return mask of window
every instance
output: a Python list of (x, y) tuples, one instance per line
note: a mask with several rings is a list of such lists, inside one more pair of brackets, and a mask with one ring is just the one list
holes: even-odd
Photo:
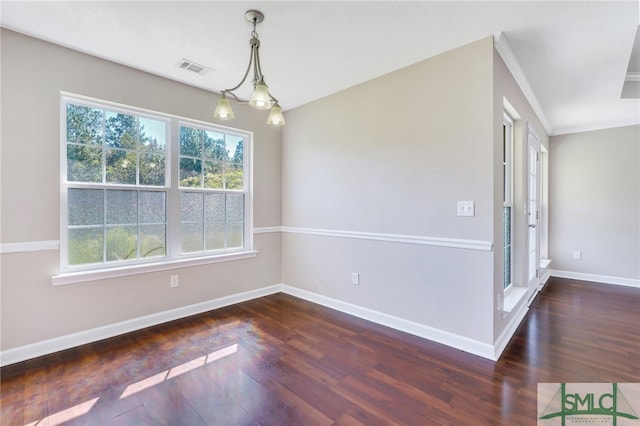
[(245, 154), (250, 145), (250, 134), (204, 123), (181, 120), (177, 117), (76, 97), (62, 97), (62, 115), (61, 268), (63, 272), (106, 269), (114, 267), (218, 256), (252, 249), (250, 222), (249, 164)]
[(244, 216), (245, 206), (243, 156), (243, 137), (190, 126), (180, 125), (180, 182), (182, 213), (182, 253), (191, 253), (242, 248), (244, 243)]
[(513, 230), (512, 209), (512, 200), (513, 196), (512, 189), (512, 171), (513, 129), (513, 122), (510, 116), (505, 113), (503, 121), (503, 185), (503, 282), (503, 288), (506, 289), (512, 285), (513, 246), (512, 241)]

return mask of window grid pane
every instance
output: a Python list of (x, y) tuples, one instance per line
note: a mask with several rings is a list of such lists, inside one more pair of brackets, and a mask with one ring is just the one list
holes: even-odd
[(159, 120), (111, 111), (107, 109), (95, 108), (70, 103), (66, 104), (66, 114), (67, 176), (68, 182), (85, 182), (110, 184), (165, 186), (166, 139), (167, 122)]
[(182, 125), (180, 129), (180, 168), (179, 172), (180, 180), (179, 186), (183, 188), (199, 188), (233, 190), (244, 190), (244, 177), (243, 170), (244, 158), (243, 154), (244, 148), (244, 138), (237, 135), (222, 133), (210, 129), (204, 130)]
[(70, 228), (68, 231), (68, 261), (69, 265), (80, 265), (102, 263), (104, 250), (103, 245), (103, 227), (87, 227), (83, 228)]
[(236, 250), (244, 247), (245, 208), (244, 210), (245, 195), (234, 193), (212, 193), (185, 191), (182, 194), (182, 253)]
[(106, 262), (129, 260), (138, 258), (138, 249), (137, 226), (124, 225), (112, 226), (106, 225)]
[(103, 189), (68, 188), (68, 229), (67, 233), (68, 243), (67, 252), (68, 264), (74, 266), (98, 263), (138, 260), (145, 257), (162, 256), (166, 255), (166, 193), (161, 191), (116, 190)]
[(511, 267), (512, 263), (511, 248), (512, 244), (511, 237), (511, 207), (506, 205), (503, 209), (503, 230), (504, 238), (503, 245), (504, 249), (503, 272), (503, 285), (506, 289), (512, 282), (512, 276)]

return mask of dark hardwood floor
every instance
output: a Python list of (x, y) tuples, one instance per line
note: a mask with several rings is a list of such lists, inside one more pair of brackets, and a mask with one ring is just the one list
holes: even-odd
[(533, 304), (528, 315), (497, 363), (309, 303), (282, 293), (1, 368), (1, 425), (6, 426), (74, 424), (85, 425), (374, 425), (536, 425), (537, 382), (640, 382), (640, 289), (552, 278)]

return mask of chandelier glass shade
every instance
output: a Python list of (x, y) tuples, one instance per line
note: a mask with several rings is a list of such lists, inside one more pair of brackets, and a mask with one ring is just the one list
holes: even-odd
[(217, 104), (214, 113), (214, 117), (223, 120), (234, 119), (234, 114), (230, 103), (229, 96), (233, 97), (239, 102), (247, 102), (240, 99), (234, 92), (245, 83), (250, 72), (253, 70), (253, 76), (252, 83), (254, 88), (252, 96), (248, 102), (251, 107), (262, 110), (271, 110), (266, 124), (277, 127), (285, 125), (284, 117), (280, 106), (277, 99), (270, 93), (267, 85), (264, 80), (261, 68), (259, 53), (260, 42), (256, 30), (256, 25), (264, 20), (264, 15), (260, 12), (256, 10), (250, 10), (245, 13), (245, 18), (254, 25), (250, 41), (251, 51), (249, 63), (246, 71), (241, 81), (235, 87), (223, 90)]
[(285, 126), (285, 122), (281, 107), (278, 105), (277, 100), (271, 108), (270, 114), (267, 121), (267, 125), (268, 124), (275, 127)]
[(229, 98), (224, 94), (222, 94), (218, 101), (216, 108), (214, 112), (214, 117), (224, 120), (231, 119), (235, 118), (233, 111), (230, 104)]

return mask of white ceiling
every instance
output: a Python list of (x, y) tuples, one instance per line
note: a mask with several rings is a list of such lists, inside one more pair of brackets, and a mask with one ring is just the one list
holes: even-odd
[[(295, 107), (457, 47), (500, 32), (506, 39), (539, 105), (548, 131), (555, 134), (640, 123), (640, 100), (620, 98), (627, 69), (639, 69), (628, 66), (634, 39), (640, 20), (639, 1), (477, 1), (469, 2), (447, 1), (275, 1), (184, 1), (30, 2), (1, 0), (0, 21), (3, 27), (212, 91), (235, 86), (243, 75), (248, 62), (251, 25), (243, 17), (247, 9), (259, 9), (265, 14), (265, 21), (258, 25), (262, 66), (266, 82), (285, 110)], [(176, 67), (182, 57), (215, 69), (203, 76)]]

